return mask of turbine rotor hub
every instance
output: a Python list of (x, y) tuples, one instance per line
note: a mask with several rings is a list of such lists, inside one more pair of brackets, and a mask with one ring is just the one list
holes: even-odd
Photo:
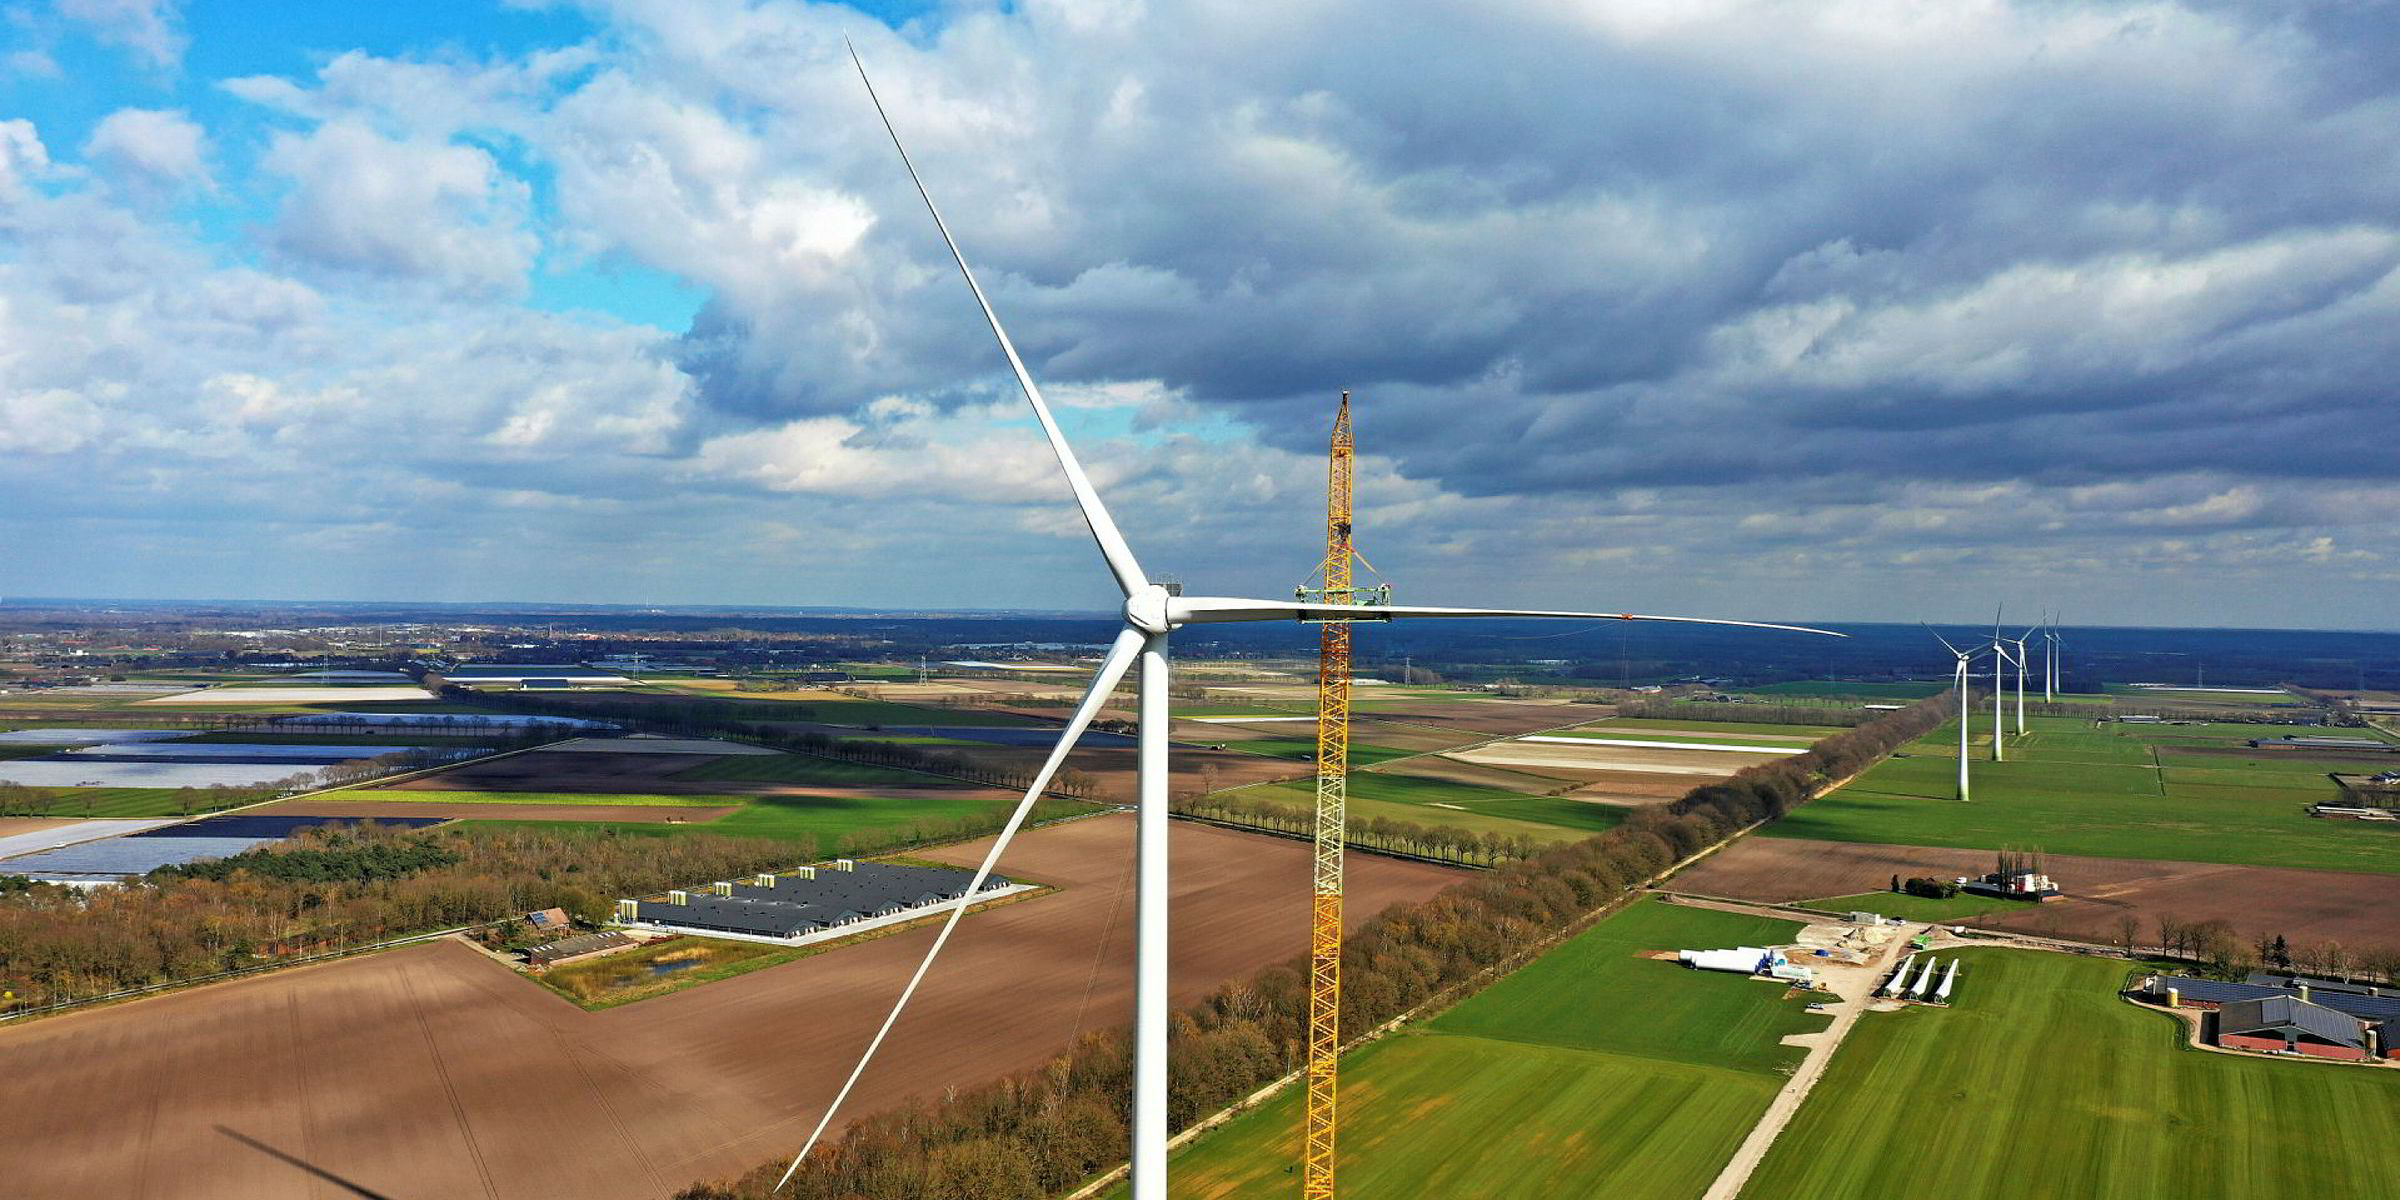
[(1169, 611), (1170, 593), (1168, 588), (1152, 583), (1137, 590), (1127, 597), (1124, 608), (1125, 619), (1128, 624), (1148, 634), (1161, 634), (1169, 632), (1174, 626)]

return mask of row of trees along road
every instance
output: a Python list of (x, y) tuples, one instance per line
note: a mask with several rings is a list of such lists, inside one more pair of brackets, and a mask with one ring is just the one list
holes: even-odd
[[(1637, 812), (1625, 824), (1593, 838), (1549, 848), (1463, 880), (1426, 901), (1396, 905), (1369, 919), (1344, 941), (1341, 1021), (1346, 1030), (1370, 1030), (1437, 997), (1453, 1000), (1528, 958), (1672, 865), (1760, 821), (1771, 819), (1942, 723), (1947, 693), (1827, 738), (1802, 754), (1753, 767), (1666, 805)], [(784, 1192), (771, 1191), (785, 1163), (767, 1162), (737, 1180), (697, 1184), (677, 1194), (679, 1200), (1027, 1200), (1056, 1195), (1124, 1160), (1128, 1143), (1125, 1098), (1132, 1074), (1128, 1030), (1091, 1033), (1040, 1069), (862, 1118), (834, 1144), (818, 1148)], [(1308, 992), (1305, 962), (1298, 957), (1226, 986), (1177, 1016), (1171, 1031), (1170, 1121), (1181, 1129), (1301, 1065)]]

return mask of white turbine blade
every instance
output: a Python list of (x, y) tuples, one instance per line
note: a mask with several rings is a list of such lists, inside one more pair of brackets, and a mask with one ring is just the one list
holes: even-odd
[(971, 291), (1055, 453), (1088, 526), (1122, 592), (1128, 596), (1149, 585), (1131, 549), (1110, 516), (1053, 417), (1038, 388), (970, 268), (907, 153), (853, 45), (849, 52), (876, 110), (945, 243)]
[(1922, 626), (1957, 657), (1963, 659), (1967, 656), (1929, 625)]
[(978, 867), (964, 894), (951, 908), (946, 921), (875, 1036), (800, 1151), (777, 1184), (776, 1191), (789, 1181), (825, 1132), (947, 942), (964, 912), (975, 902), (987, 877), (1074, 745), (1137, 658), (1145, 639), (1139, 631), (1127, 629), (1121, 631), (1102, 663), (1079, 707), (1062, 731), (1059, 740)]
[(1217, 597), (1182, 597), (1169, 600), (1170, 618), (1178, 624), (1253, 622), (1281, 620), (1340, 620), (1375, 621), (1390, 618), (1525, 618), (1640, 621), (1745, 627), (1844, 637), (1849, 635), (1801, 626), (1730, 620), (1624, 613), (1375, 605), (1314, 604), (1303, 602)]

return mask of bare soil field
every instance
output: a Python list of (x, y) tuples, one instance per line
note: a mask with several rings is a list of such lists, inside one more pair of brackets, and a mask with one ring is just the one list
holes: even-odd
[(1629, 772), (1637, 774), (1721, 778), (1766, 759), (1766, 755), (1621, 747), (1598, 741), (1580, 744), (1510, 741), (1457, 752), (1450, 757), (1469, 762), (1506, 766), (1548, 767), (1591, 772)]
[(1531, 794), (1545, 794), (1572, 783), (1571, 779), (1547, 773), (1465, 762), (1442, 756), (1415, 758), (1396, 765), (1387, 773), (1403, 776), (1434, 779), (1480, 787)]
[(302, 799), (277, 803), (244, 811), (264, 815), (304, 815), (371, 819), (441, 817), (456, 819), (598, 821), (624, 823), (705, 823), (739, 811), (737, 806), (707, 807), (677, 807), (620, 805), (466, 804), (431, 801), (342, 801)]
[[(699, 1178), (728, 1175), (797, 1148), (931, 938), (922, 928), (605, 1012), (586, 1013), (463, 944), (446, 941), (0, 1029), (0, 1074), (19, 1097), (0, 1156), (7, 1193), (63, 1200), (172, 1196), (182, 1200), (305, 1200), (341, 1197), (656, 1200)], [(851, 1101), (856, 1114), (1041, 1063), (1083, 1031), (1130, 1018), (1131, 819), (1113, 815), (1028, 832), (1003, 869), (1062, 887), (1061, 893), (968, 918)], [(1308, 846), (1177, 822), (1174, 832), (1176, 1001), (1306, 949)], [(1360, 855), (1349, 866), (1349, 913), (1360, 919), (1398, 900), (1426, 897), (1463, 873)], [(936, 856), (967, 863), (983, 848), (972, 844)]]
[(1580, 786), (1566, 794), (1573, 799), (1630, 807), (1638, 807), (1670, 803), (1706, 782), (1686, 775), (1649, 775), (1637, 773), (1610, 773), (1604, 779)]
[[(1495, 699), (1454, 701), (1402, 701), (1389, 707), (1378, 707), (1365, 714), (1375, 720), (1425, 722), (1490, 736), (1514, 735), (1588, 723), (1613, 715), (1612, 707), (1557, 700), (1519, 700)], [(1362, 700), (1375, 700), (1373, 695), (1363, 690), (1356, 695)]]
[[(2187, 921), (2226, 920), (2244, 939), (2281, 934), (2295, 941), (2335, 940), (2356, 948), (2400, 943), (2391, 914), (2400, 910), (2400, 877), (2359, 873), (2050, 855), (2046, 870), (2059, 880), (2068, 898), (1964, 919), (1962, 924), (2108, 943), (2117, 942), (2125, 915), (2141, 921), (2143, 938), (2153, 938), (2161, 915)], [(1778, 903), (1850, 895), (1887, 888), (1892, 875), (1977, 875), (1992, 868), (1995, 856), (1988, 851), (1749, 837), (1669, 881), (1669, 890)]]
[(23, 834), (32, 834), (77, 823), (73, 818), (52, 819), (44, 818), (12, 818), (0, 818), (0, 838)]

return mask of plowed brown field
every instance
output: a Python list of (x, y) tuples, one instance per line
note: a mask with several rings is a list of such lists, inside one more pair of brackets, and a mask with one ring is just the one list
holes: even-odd
[[(2135, 917), (2145, 941), (2155, 938), (2160, 915), (2191, 922), (2223, 919), (2245, 939), (2281, 934), (2296, 942), (2338, 941), (2353, 948), (2400, 945), (2400, 931), (2390, 915), (2400, 909), (2400, 876), (2193, 863), (2049, 855), (2046, 867), (2068, 894), (2064, 899), (1961, 920), (1963, 924), (2107, 943), (2118, 942), (2124, 916)], [(1993, 869), (1994, 855), (1987, 851), (1749, 837), (1669, 881), (1669, 891), (1775, 902), (1844, 896), (1885, 889), (1893, 875), (1971, 876)]]
[[(0, 1074), (15, 1102), (0, 1150), (0, 1194), (60, 1200), (146, 1197), (258, 1200), (346, 1197), (655, 1200), (698, 1178), (730, 1174), (797, 1148), (932, 936), (928, 927), (602, 1013), (585, 1013), (460, 943), (444, 942), (0, 1029)], [(1111, 815), (1027, 833), (1004, 868), (1063, 888), (1060, 893), (969, 918), (850, 1103), (854, 1113), (1038, 1064), (1084, 1030), (1130, 1019), (1130, 818)], [(1178, 823), (1173, 833), (1177, 1002), (1306, 948), (1307, 845)], [(1463, 876), (1443, 869), (1359, 855), (1348, 874), (1352, 918), (1431, 893)], [(968, 862), (979, 845), (938, 855)]]

